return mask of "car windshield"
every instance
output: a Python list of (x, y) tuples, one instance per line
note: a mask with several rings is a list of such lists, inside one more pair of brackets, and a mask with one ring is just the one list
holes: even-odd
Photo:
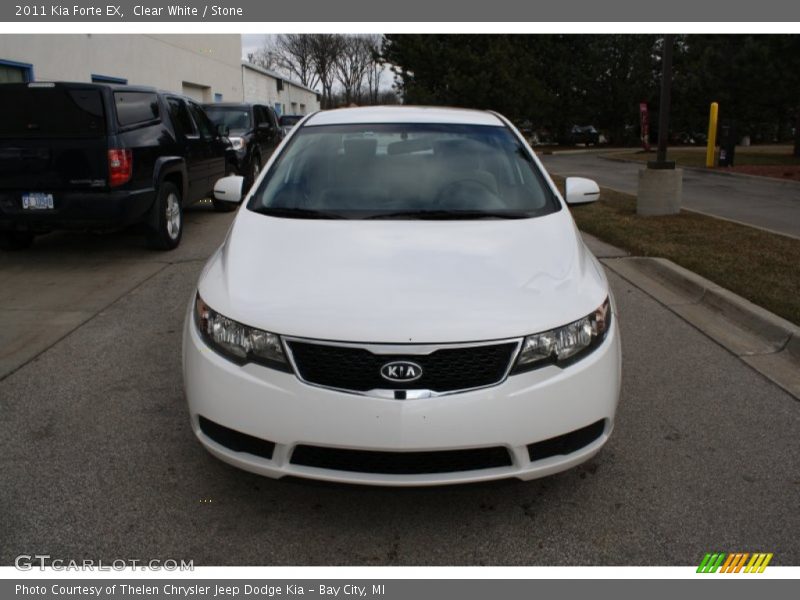
[(251, 128), (251, 117), (249, 109), (245, 107), (232, 107), (206, 106), (205, 111), (215, 126), (225, 125), (230, 130), (246, 130)]
[(521, 218), (539, 216), (560, 210), (560, 206), (531, 157), (516, 136), (506, 127), (451, 124), (402, 124), (353, 124), (302, 127), (293, 137), (252, 196), (248, 207), (255, 212), (288, 218), (413, 219), (440, 219)]

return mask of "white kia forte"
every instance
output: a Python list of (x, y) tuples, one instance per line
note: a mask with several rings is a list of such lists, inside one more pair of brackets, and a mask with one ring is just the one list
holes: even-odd
[[(532, 479), (568, 469), (594, 456), (611, 436), (620, 389), (620, 344), (614, 304), (602, 267), (584, 245), (567, 205), (595, 201), (600, 193), (594, 181), (568, 178), (564, 200), (519, 132), (499, 114), (469, 110), (410, 107), (376, 107), (324, 111), (305, 118), (281, 144), (242, 204), (225, 240), (205, 266), (186, 318), (183, 353), (185, 386), (193, 430), (208, 452), (235, 466), (270, 477), (295, 476), (363, 484), (404, 485), (448, 484), (512, 477)], [(226, 177), (215, 186), (217, 200), (240, 202), (242, 178)]]

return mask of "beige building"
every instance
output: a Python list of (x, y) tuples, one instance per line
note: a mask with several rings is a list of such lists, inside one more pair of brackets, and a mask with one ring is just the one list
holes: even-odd
[(278, 114), (303, 115), (320, 110), (320, 95), (312, 89), (291, 81), (276, 73), (242, 61), (242, 79), (244, 91), (244, 100), (250, 102), (263, 102), (273, 107)]
[(201, 102), (260, 102), (270, 105), (281, 114), (304, 114), (318, 110), (320, 105), (316, 92), (287, 80), (279, 75), (241, 62), (241, 36), (237, 34), (170, 34), (166, 35), (144, 34), (83, 34), (31, 35), (0, 34), (0, 83), (48, 80), (125, 83), (151, 86), (161, 89), (185, 94)]

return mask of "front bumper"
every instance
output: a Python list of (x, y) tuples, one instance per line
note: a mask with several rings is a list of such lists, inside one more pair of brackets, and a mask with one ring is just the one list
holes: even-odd
[[(493, 387), (445, 396), (404, 400), (369, 397), (315, 387), (300, 381), (296, 376), (253, 364), (238, 366), (209, 349), (200, 337), (190, 315), (185, 324), (183, 357), (185, 389), (194, 433), (207, 450), (216, 457), (242, 469), (275, 478), (289, 475), (348, 483), (403, 486), (463, 483), (514, 477), (525, 480), (546, 476), (575, 466), (594, 456), (610, 437), (620, 390), (620, 351), (619, 334), (615, 318), (604, 342), (583, 359), (563, 369), (552, 365), (511, 377)], [(346, 454), (350, 451), (370, 451), (381, 455), (399, 453), (437, 453), (460, 450), (505, 448), (510, 458), (504, 466), (445, 472), (381, 473), (313, 467), (293, 462), (296, 455), (307, 452), (309, 446)], [(599, 428), (587, 444), (532, 461), (528, 446), (593, 426)], [(248, 435), (255, 446), (220, 443), (208, 435), (208, 423)], [(257, 450), (263, 443), (270, 444), (268, 454)], [(213, 435), (215, 439), (225, 441), (225, 436)]]

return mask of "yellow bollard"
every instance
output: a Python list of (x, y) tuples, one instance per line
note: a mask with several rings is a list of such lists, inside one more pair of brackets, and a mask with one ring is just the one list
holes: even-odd
[(710, 106), (708, 137), (706, 157), (706, 167), (710, 168), (714, 166), (716, 139), (718, 116), (718, 102), (712, 102)]

